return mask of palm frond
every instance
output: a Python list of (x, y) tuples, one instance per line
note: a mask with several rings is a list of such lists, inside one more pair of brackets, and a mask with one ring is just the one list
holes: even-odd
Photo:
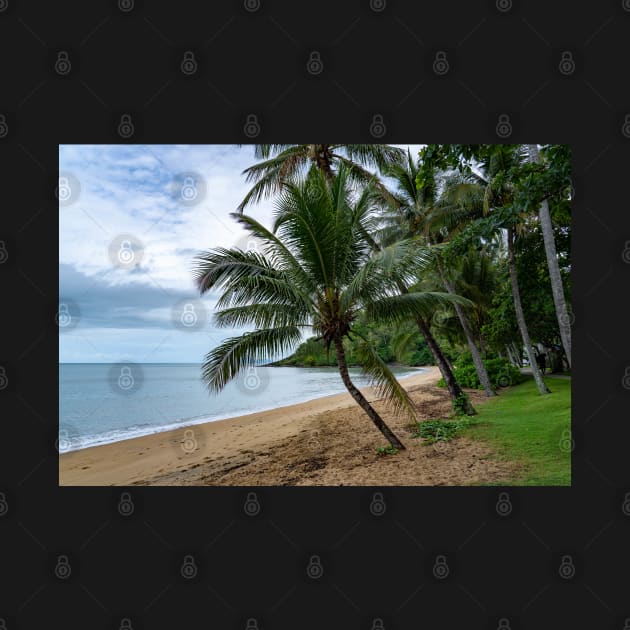
[(404, 354), (410, 351), (414, 348), (415, 342), (418, 336), (418, 329), (416, 325), (405, 324), (398, 325), (391, 339), (392, 349), (397, 359), (400, 360)]
[(429, 317), (440, 308), (450, 306), (455, 303), (468, 307), (474, 305), (471, 301), (461, 296), (442, 292), (430, 291), (423, 291), (383, 297), (366, 305), (366, 314), (372, 319), (380, 323), (386, 323), (397, 324), (420, 317), (424, 318)]
[(400, 384), (385, 362), (381, 358), (374, 347), (364, 335), (357, 335), (361, 339), (357, 345), (357, 356), (361, 365), (362, 372), (368, 376), (370, 385), (375, 389), (379, 397), (383, 398), (388, 406), (397, 414), (405, 414), (412, 422), (416, 420), (416, 410), (415, 405), (406, 391)]
[(387, 144), (349, 144), (344, 145), (334, 145), (342, 149), (347, 156), (349, 160), (362, 165), (376, 167), (382, 171), (390, 165), (404, 157), (404, 150)]
[(276, 260), (284, 269), (288, 268), (291, 272), (304, 288), (314, 288), (311, 279), (301, 266), (299, 262), (295, 256), (283, 242), (272, 232), (251, 216), (231, 212), (231, 216), (251, 234), (261, 240), (268, 247), (265, 247), (265, 253), (269, 258), (273, 267)]
[[(307, 165), (309, 160), (307, 149), (308, 145), (258, 145), (264, 147), (287, 146), (280, 153), (270, 158), (246, 168), (243, 172), (247, 182), (254, 182), (254, 185), (237, 208), (237, 212), (242, 212), (247, 205), (258, 202), (281, 190), (284, 180), (298, 173)], [(272, 149), (268, 149), (271, 155)]]
[(431, 262), (430, 251), (426, 248), (420, 247), (415, 239), (409, 239), (402, 241), (397, 241), (372, 254), (363, 264), (342, 293), (340, 304), (344, 307), (348, 307), (356, 303), (366, 303), (384, 296), (393, 291), (397, 292), (402, 284), (406, 286), (414, 281), (418, 273)]
[(202, 294), (229, 281), (234, 282), (245, 276), (267, 274), (276, 275), (277, 271), (270, 265), (263, 255), (255, 251), (244, 251), (236, 248), (230, 249), (219, 247), (206, 252), (201, 252), (193, 259), (193, 277), (198, 289)]
[(254, 146), (255, 157), (259, 159), (266, 159), (274, 153), (280, 153), (295, 145), (287, 144), (258, 144)]
[(225, 340), (206, 355), (202, 367), (202, 379), (210, 391), (217, 393), (223, 389), (229, 381), (235, 378), (242, 369), (255, 366), (261, 362), (269, 360), (279, 354), (289, 352), (301, 339), (300, 330), (296, 325), (276, 328), (262, 329)]
[(302, 312), (298, 312), (297, 305), (293, 303), (289, 304), (281, 304), (264, 302), (224, 308), (214, 313), (214, 322), (219, 328), (232, 327), (245, 327), (251, 325), (257, 328), (277, 328), (289, 326), (310, 327), (310, 311), (305, 303)]

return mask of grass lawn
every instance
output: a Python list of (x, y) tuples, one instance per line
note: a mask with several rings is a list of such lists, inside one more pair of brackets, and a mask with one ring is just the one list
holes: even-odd
[(571, 417), (571, 380), (549, 378), (544, 380), (552, 393), (546, 397), (539, 394), (534, 381), (530, 375), (524, 383), (501, 391), (499, 396), (477, 406), (478, 415), (475, 419), (477, 423), (465, 429), (465, 436), (486, 441), (493, 446), (499, 458), (519, 462), (525, 465), (524, 474), (503, 485), (537, 485), (552, 486), (571, 485), (571, 454), (569, 450), (560, 446), (570, 439)]

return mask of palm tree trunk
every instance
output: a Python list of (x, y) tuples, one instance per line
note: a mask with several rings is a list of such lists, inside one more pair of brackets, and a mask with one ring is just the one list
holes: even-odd
[(375, 425), (393, 447), (402, 451), (405, 447), (395, 434), (391, 430), (376, 411), (370, 404), (360, 391), (352, 382), (349, 375), (341, 337), (336, 337), (334, 341), (337, 361), (340, 374), (344, 384), (351, 395), (354, 399), (365, 412)]
[[(550, 277), (553, 298), (562, 342), (569, 367), (571, 366), (571, 336), (570, 321), (565, 298), (564, 289), (559, 267), (549, 207), (547, 199), (543, 199), (539, 211), (539, 216)], [(531, 161), (535, 163), (542, 163), (537, 145), (528, 145)]]
[(510, 227), (507, 231), (508, 259), (509, 263), (509, 270), (514, 304), (517, 322), (522, 338), (536, 384), (541, 394), (548, 394), (550, 391), (544, 382), (543, 378), (536, 361), (524, 315), (521, 299), (514, 253), (514, 228)]
[(316, 153), (316, 162), (318, 169), (324, 173), (329, 182), (333, 179), (332, 162), (332, 157), (330, 151), (330, 145), (324, 144), (315, 145)]
[(505, 347), (508, 357), (508, 358), (512, 364), (519, 368), (523, 367), (522, 366), (521, 362), (517, 360), (517, 356), (515, 352), (514, 351), (513, 344), (509, 345), (506, 345)]
[(448, 362), (437, 342), (431, 333), (429, 328), (425, 321), (419, 316), (416, 320), (418, 327), (424, 337), (427, 344), (441, 373), (453, 401), (460, 400), (464, 401), (466, 415), (472, 416), (477, 413), (458, 383)]
[[(473, 361), (479, 380), (483, 387), (487, 397), (492, 397), (497, 394), (493, 389), (486, 369), (474, 338), (467, 315), (459, 304), (454, 303), (454, 307), (467, 340), (469, 348), (471, 352)], [(454, 287), (446, 275), (438, 256), (437, 260), (438, 270), (444, 285), (450, 295), (457, 295)]]
[[(442, 351), (439, 345), (431, 333), (428, 324), (420, 317), (416, 317), (416, 323), (425, 340), (430, 351), (439, 369), (447, 387), (453, 403), (458, 400), (464, 401), (465, 411), (466, 415), (476, 415), (476, 411), (457, 381), (450, 363)], [(409, 292), (405, 285), (399, 282), (398, 286), (401, 293), (405, 294)]]

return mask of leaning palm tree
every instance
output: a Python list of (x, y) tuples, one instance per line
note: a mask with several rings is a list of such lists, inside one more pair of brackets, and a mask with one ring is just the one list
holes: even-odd
[(343, 341), (353, 335), (359, 338), (361, 369), (394, 411), (415, 420), (415, 405), (369, 341), (353, 328), (353, 323), (361, 311), (374, 321), (395, 322), (425, 314), (439, 305), (452, 302), (453, 298), (446, 294), (429, 292), (401, 295), (397, 293), (397, 282), (409, 283), (422, 265), (429, 263), (429, 253), (421, 251), (410, 241), (399, 242), (373, 255), (364, 235), (374, 218), (371, 190), (352, 191), (349, 185), (350, 172), (343, 165), (330, 180), (314, 166), (305, 178), (285, 181), (277, 201), (273, 229), (269, 230), (250, 216), (233, 212), (234, 219), (259, 243), (257, 250), (215, 248), (196, 257), (195, 280), (201, 293), (214, 289), (220, 292), (215, 319), (217, 326), (254, 326), (255, 330), (226, 340), (206, 355), (203, 367), (203, 378), (211, 391), (219, 391), (242, 370), (292, 350), (301, 339), (304, 328), (314, 330), (335, 353), (342, 381), (353, 398), (392, 446), (400, 450), (405, 447), (350, 378)]
[(352, 183), (365, 184), (371, 182), (380, 187), (383, 194), (388, 195), (387, 189), (378, 182), (374, 182), (374, 174), (369, 168), (383, 170), (400, 158), (403, 153), (401, 149), (386, 144), (358, 144), (354, 145), (328, 144), (255, 144), (255, 157), (261, 161), (243, 171), (247, 181), (255, 184), (238, 207), (241, 213), (249, 203), (255, 203), (280, 191), (284, 181), (307, 170), (314, 164), (330, 181), (336, 169), (342, 166), (346, 168), (347, 176)]
[[(407, 156), (397, 161), (386, 170), (386, 175), (394, 179), (397, 185), (396, 198), (389, 228), (395, 231), (402, 229), (409, 234), (421, 235), (430, 246), (444, 239), (443, 229), (434, 229), (432, 222), (435, 207), (439, 204), (444, 205), (444, 192), (440, 194), (437, 180), (434, 175), (420, 190), (416, 184), (416, 178), (420, 169), (408, 151)], [(478, 377), (488, 397), (496, 395), (475, 341), (467, 312), (456, 302), (454, 308), (467, 341)], [(435, 261), (441, 283), (450, 294), (456, 295), (456, 289), (441, 258), (438, 248), (435, 248)], [(443, 377), (449, 388), (452, 397), (461, 395), (461, 390), (447, 363), (445, 362)], [(453, 181), (449, 181), (445, 190), (452, 194)], [(449, 217), (457, 213), (451, 207)], [(461, 207), (457, 207), (458, 216), (462, 211)], [(435, 356), (436, 362), (440, 365), (439, 357)]]

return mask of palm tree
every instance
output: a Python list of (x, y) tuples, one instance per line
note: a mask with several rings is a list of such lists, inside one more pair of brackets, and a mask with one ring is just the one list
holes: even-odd
[[(539, 217), (549, 271), (553, 298), (562, 342), (569, 367), (571, 367), (571, 331), (563, 284), (558, 261), (548, 200), (543, 197), (539, 211)], [(528, 145), (530, 160), (534, 163), (539, 164), (543, 162), (536, 144)]]
[(522, 164), (525, 158), (525, 151), (522, 146), (496, 145), (481, 153), (481, 160), (478, 165), (481, 173), (477, 172), (476, 177), (486, 183), (479, 190), (483, 190), (483, 213), (487, 215), (491, 213), (497, 218), (496, 227), (505, 231), (508, 251), (508, 265), (516, 319), (523, 343), (538, 390), (542, 394), (550, 393), (535, 359), (535, 355), (524, 314), (520, 293), (514, 246), (515, 241), (518, 231), (523, 225), (522, 221), (523, 217), (510, 212), (506, 217), (502, 213), (503, 208), (510, 208), (513, 201), (515, 192), (514, 187), (505, 175), (510, 169)]
[(261, 161), (243, 171), (247, 181), (255, 184), (238, 207), (238, 212), (243, 212), (245, 207), (280, 191), (283, 182), (315, 165), (330, 181), (335, 170), (344, 165), (347, 170), (347, 176), (352, 183), (360, 184), (375, 183), (386, 197), (390, 193), (379, 183), (368, 169), (371, 168), (383, 170), (404, 154), (401, 149), (389, 145), (379, 144), (358, 144), (354, 145), (326, 144), (255, 144), (255, 157)]
[[(416, 184), (416, 179), (419, 169), (408, 150), (406, 158), (398, 161), (387, 169), (386, 174), (397, 182), (397, 205), (394, 209), (394, 217), (402, 217), (409, 233), (423, 235), (430, 246), (443, 239), (442, 231), (434, 229), (430, 221), (438, 203), (444, 205), (445, 201), (439, 197), (437, 183), (434, 176), (419, 190)], [(454, 303), (453, 305), (468, 344), (479, 380), (488, 396), (494, 396), (495, 392), (477, 346), (467, 314), (460, 304)], [(449, 294), (456, 295), (456, 289), (446, 270), (438, 250), (435, 249), (435, 259), (441, 282)], [(461, 389), (448, 365), (443, 375), (445, 382), (454, 381), (453, 389)], [(451, 184), (449, 195), (453, 194)], [(452, 206), (452, 199), (448, 201)]]
[(429, 263), (429, 253), (418, 249), (414, 241), (398, 242), (374, 254), (363, 235), (371, 229), (374, 218), (373, 191), (369, 186), (357, 195), (350, 189), (351, 170), (341, 164), (337, 174), (330, 177), (313, 166), (305, 178), (285, 180), (276, 203), (275, 222), (271, 231), (249, 216), (238, 213), (231, 215), (261, 244), (258, 251), (216, 248), (196, 257), (195, 278), (201, 294), (213, 289), (221, 291), (214, 320), (218, 326), (254, 326), (256, 330), (226, 340), (206, 355), (203, 367), (203, 378), (211, 391), (219, 391), (242, 370), (291, 350), (301, 339), (303, 328), (314, 330), (329, 348), (334, 349), (341, 378), (349, 393), (394, 448), (403, 449), (403, 444), (352, 381), (349, 374), (343, 340), (355, 335), (360, 339), (359, 352), (362, 371), (367, 374), (378, 392), (395, 411), (415, 420), (415, 405), (366, 337), (353, 328), (353, 323), (362, 310), (372, 320), (391, 323), (426, 314), (438, 305), (454, 302), (447, 294), (429, 292), (398, 295), (398, 282), (410, 283), (421, 267)]
[(516, 229), (510, 225), (507, 230), (508, 264), (516, 318), (533, 375), (540, 393), (549, 395), (550, 391), (544, 382), (542, 375), (535, 359), (535, 356), (524, 314), (520, 293), (514, 248), (515, 233)]
[[(492, 297), (496, 288), (497, 282), (494, 247), (490, 244), (483, 244), (478, 247), (473, 247), (461, 257), (447, 266), (454, 293), (467, 298), (474, 304), (466, 314), (466, 318), (471, 330), (472, 336), (483, 357), (486, 355), (485, 342), (482, 331), (487, 319), (487, 315), (492, 303)], [(447, 310), (440, 319), (440, 330), (444, 329), (446, 333), (459, 339), (467, 342), (460, 320), (455, 312), (454, 318)]]

